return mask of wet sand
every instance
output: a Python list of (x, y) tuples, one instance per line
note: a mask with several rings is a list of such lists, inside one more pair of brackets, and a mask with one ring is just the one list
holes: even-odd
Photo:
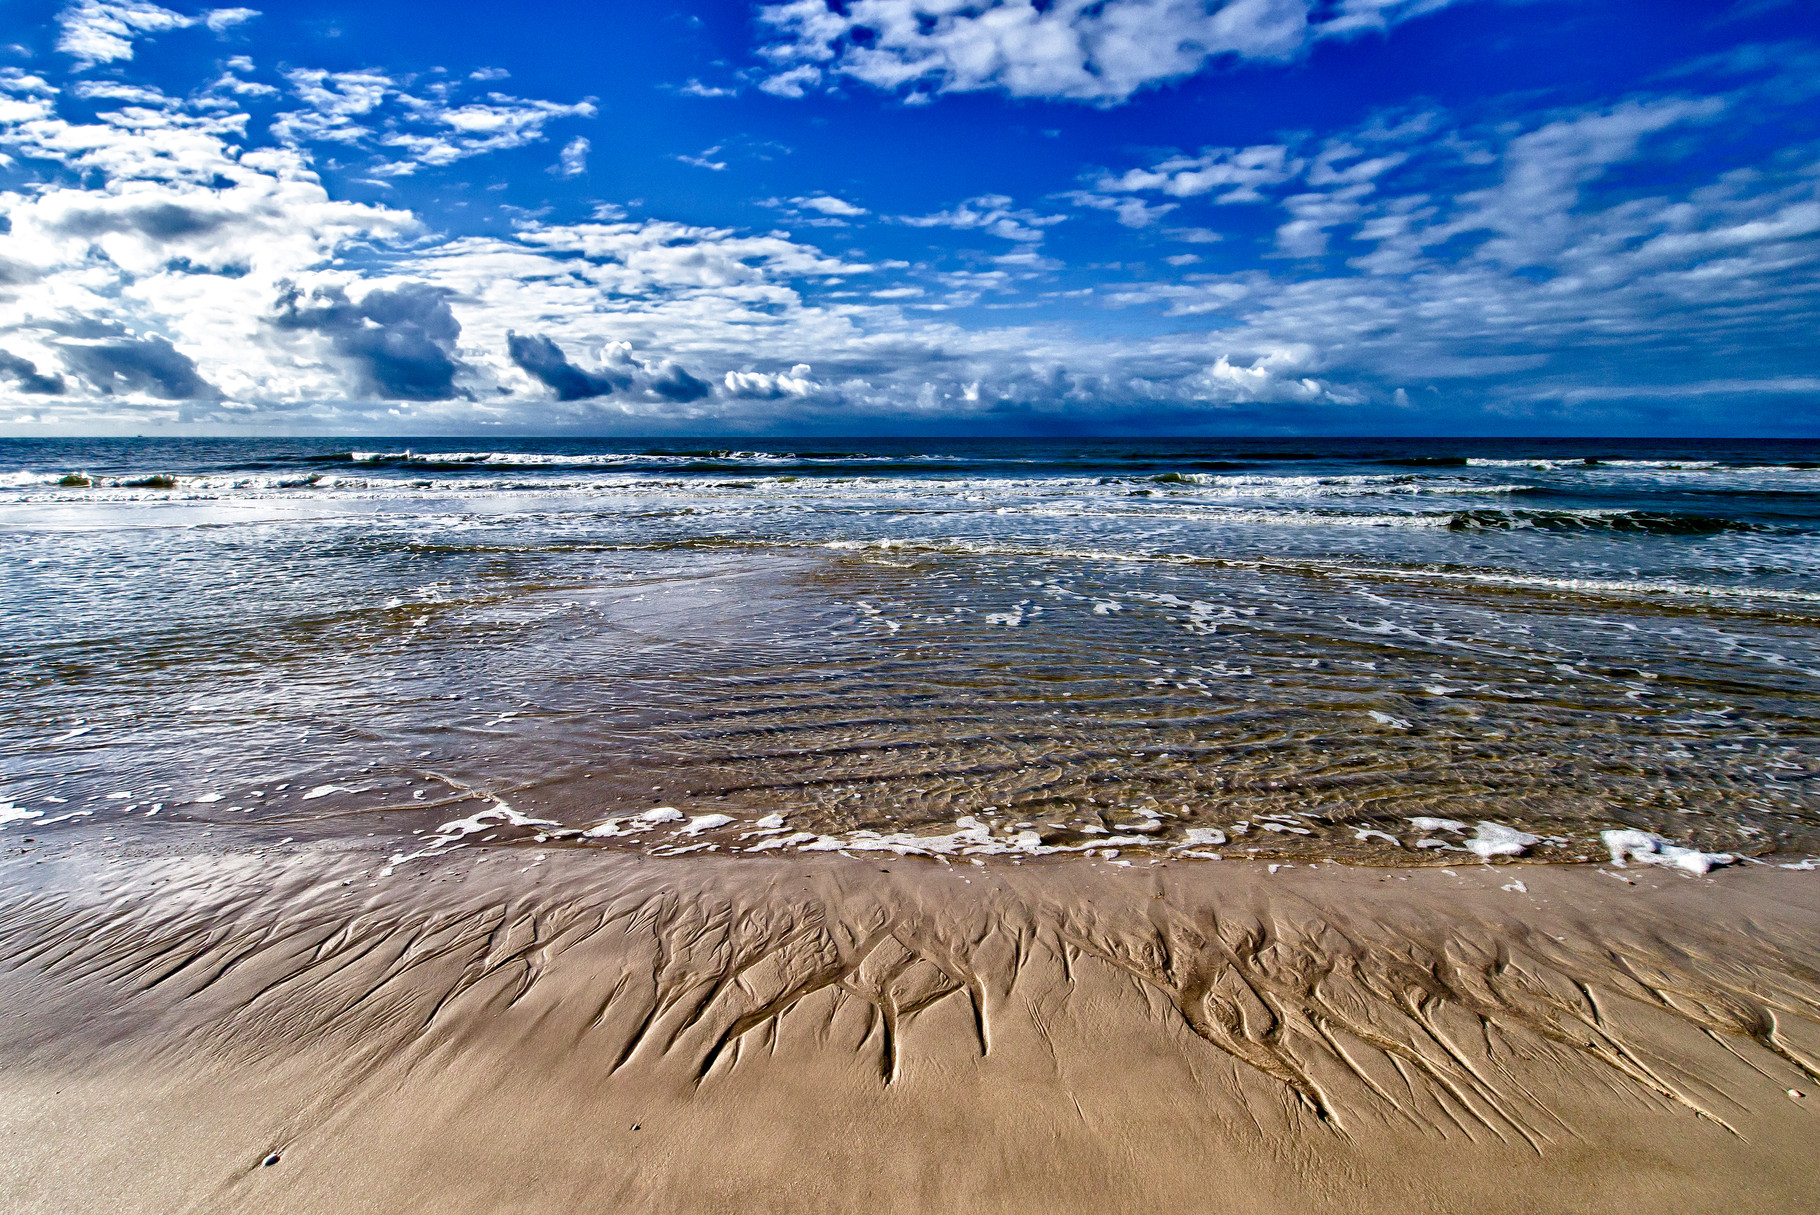
[(0, 873), (0, 1194), (8, 1211), (555, 1212), (1408, 1212), (1809, 1211), (1820, 1176), (1820, 874), (1751, 867), (1700, 878), (1669, 871), (1533, 865), (1404, 870), (1215, 862), (1126, 868), (1077, 860), (984, 867), (895, 859), (652, 857), (575, 850), (473, 849), (413, 862), (378, 881), (374, 854), (325, 848), (178, 853), (109, 865), (98, 848), (71, 848), (42, 864), (14, 852)]

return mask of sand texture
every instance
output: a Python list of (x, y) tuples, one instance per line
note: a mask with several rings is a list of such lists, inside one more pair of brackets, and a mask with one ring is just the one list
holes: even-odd
[(1534, 866), (1405, 871), (1212, 863), (1125, 869), (1076, 861), (984, 868), (902, 860), (653, 858), (501, 848), (418, 862), (376, 882), (370, 854), (210, 854), (111, 866), (80, 856), (32, 867), (10, 861), (0, 922), (0, 1205), (10, 1212), (1589, 1212), (1802, 1211), (1820, 1209), (1820, 876), (1758, 868), (1713, 876)]

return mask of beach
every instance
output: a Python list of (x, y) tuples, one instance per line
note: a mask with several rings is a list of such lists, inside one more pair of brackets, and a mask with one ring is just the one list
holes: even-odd
[(10, 444), (0, 507), (7, 659), (0, 676), (0, 1193), (18, 1211), (1703, 1211), (1804, 1209), (1820, 1068), (1820, 592), (1812, 582), (1819, 449), (1810, 444), (883, 441), (736, 451), (589, 439), (439, 450), (298, 440)]
[(1077, 859), (1011, 869), (913, 860), (645, 858), (568, 849), (488, 849), (413, 864), (383, 883), (358, 849), (176, 850), (135, 859), (91, 843), (6, 858), (9, 897), (0, 923), (4, 1188), (17, 1211), (821, 1211), (1528, 1211), (1803, 1209), (1820, 1045), (1820, 888), (1811, 872), (1757, 868), (1704, 878), (1665, 869), (1469, 865), (1443, 870), (1176, 863), (1137, 871)]
[(1820, 1204), (1820, 4), (1776, 0), (1674, 5), (1377, 0), (745, 0), (699, 4), (297, 4), (209, 8), (158, 0), (22, 0), (0, 39), (0, 1215), (1814, 1215)]

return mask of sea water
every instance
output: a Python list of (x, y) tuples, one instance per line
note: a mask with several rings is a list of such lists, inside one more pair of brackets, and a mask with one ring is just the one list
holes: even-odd
[(1693, 851), (1792, 863), (1820, 848), (1820, 443), (1784, 442), (1180, 440), (483, 440), (6, 440), (0, 449), (0, 840), (69, 829), (393, 840), (399, 858), (488, 843), (783, 854), (833, 850), (967, 857), (1344, 859), (1396, 863), (1605, 859), (1604, 831), (1638, 831)]

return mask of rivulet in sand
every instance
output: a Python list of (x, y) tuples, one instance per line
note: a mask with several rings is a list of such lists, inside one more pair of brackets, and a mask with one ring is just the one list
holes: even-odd
[(1820, 886), (1810, 873), (1760, 869), (1715, 874), (1534, 866), (1412, 870), (1203, 864), (1128, 870), (1074, 860), (1011, 869), (908, 860), (653, 858), (580, 851), (497, 849), (418, 861), (377, 883), (370, 853), (195, 853), (121, 868), (70, 855), (40, 867), (14, 860), (0, 932), (0, 1185), (13, 1212), (812, 1212), (1433, 1212), (1805, 1210), (1820, 1061)]

